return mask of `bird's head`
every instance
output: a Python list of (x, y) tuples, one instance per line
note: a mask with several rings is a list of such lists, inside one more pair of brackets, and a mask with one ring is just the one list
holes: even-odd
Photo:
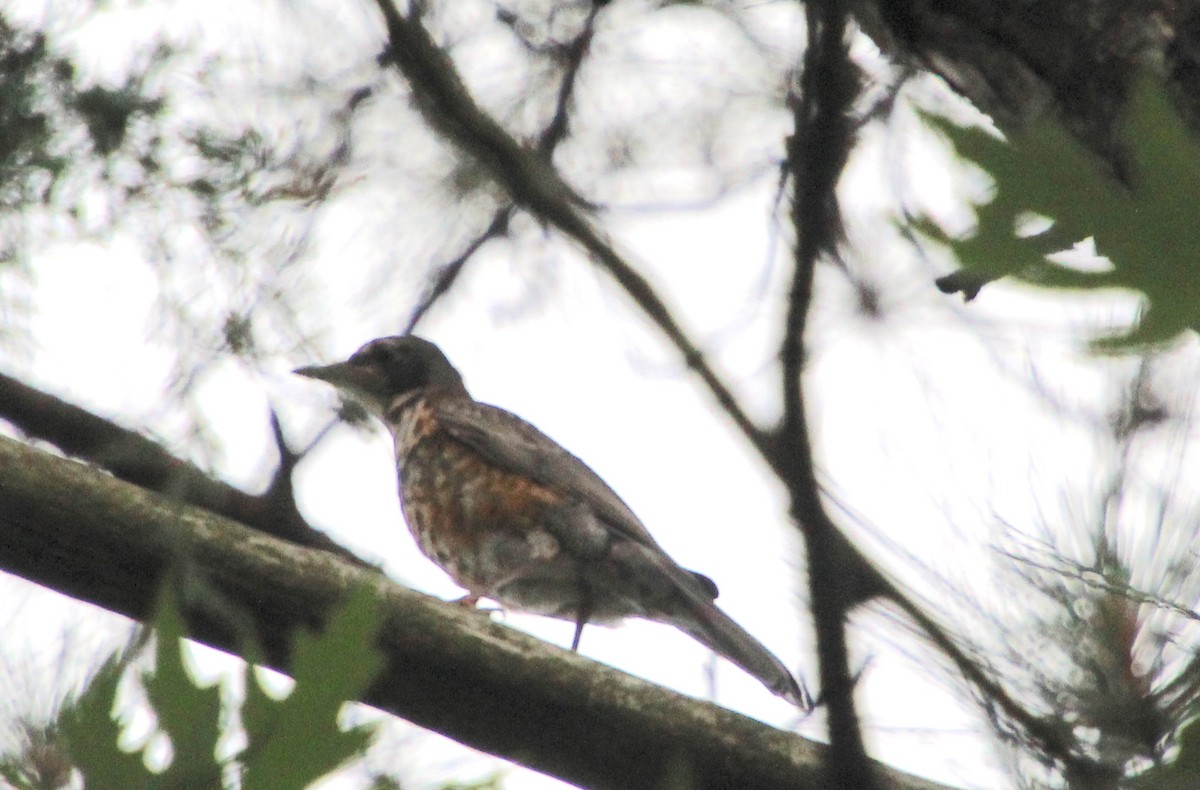
[(444, 389), (466, 393), (461, 376), (438, 347), (427, 340), (411, 335), (401, 335), (374, 340), (364, 345), (346, 361), (323, 366), (298, 367), (294, 373), (333, 384), (342, 392), (363, 403), (371, 412), (381, 416), (398, 396), (421, 389)]

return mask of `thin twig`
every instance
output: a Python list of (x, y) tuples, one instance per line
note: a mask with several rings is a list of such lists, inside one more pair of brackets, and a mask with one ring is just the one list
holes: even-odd
[[(581, 66), (590, 46), (597, 16), (603, 5), (598, 3), (592, 6), (580, 33), (560, 48), (563, 65), (563, 76), (560, 84), (554, 113), (549, 123), (539, 136), (537, 148), (548, 161), (558, 146), (569, 133), (569, 109)], [(453, 286), (469, 261), (488, 241), (506, 234), (514, 212), (514, 206), (508, 205), (496, 211), (488, 227), (471, 241), (457, 257), (438, 268), (427, 291), (412, 313), (404, 332), (411, 332), (429, 311)]]
[(506, 234), (515, 208), (511, 204), (496, 211), (490, 224), (484, 231), (471, 240), (457, 257), (439, 267), (431, 277), (431, 281), (420, 301), (414, 309), (403, 332), (410, 333), (436, 303), (450, 290), (461, 274), (466, 265), (488, 241)]
[(554, 115), (538, 140), (538, 149), (549, 158), (560, 142), (565, 139), (569, 131), (570, 107), (582, 65), (589, 51), (594, 34), (597, 17), (604, 5), (600, 2), (593, 2), (580, 33), (560, 49), (563, 66), (563, 76), (559, 86)]

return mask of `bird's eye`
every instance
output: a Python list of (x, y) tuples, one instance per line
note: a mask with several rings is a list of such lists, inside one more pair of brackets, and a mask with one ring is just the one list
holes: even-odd
[(350, 362), (359, 364), (380, 365), (387, 364), (392, 356), (386, 348), (377, 344), (372, 344), (361, 349), (351, 356)]
[(370, 368), (384, 377), (393, 391), (401, 392), (427, 384), (428, 366), (416, 349), (403, 342), (394, 342), (394, 338), (371, 343), (364, 346), (351, 356), (349, 363), (359, 366)]
[(397, 348), (390, 346), (381, 346), (377, 351), (374, 361), (389, 368), (396, 370), (405, 370), (411, 367), (411, 356), (406, 350)]

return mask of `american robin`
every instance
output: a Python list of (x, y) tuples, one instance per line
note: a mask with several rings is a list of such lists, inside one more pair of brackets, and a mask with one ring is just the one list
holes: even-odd
[(414, 335), (381, 338), (366, 344), (343, 363), (297, 369), (295, 373), (332, 383), (382, 420), (394, 438), (403, 514), (421, 550), (469, 592), (464, 603), (487, 598), (511, 608), (575, 622), (572, 649), (577, 649), (583, 625), (639, 617), (671, 624), (749, 672), (775, 693), (810, 711), (813, 700), (782, 662), (714, 605), (718, 587), (706, 576), (681, 568), (667, 555), (627, 505), (587, 465), (524, 420), (503, 409), (473, 400), (457, 371), (437, 346)]

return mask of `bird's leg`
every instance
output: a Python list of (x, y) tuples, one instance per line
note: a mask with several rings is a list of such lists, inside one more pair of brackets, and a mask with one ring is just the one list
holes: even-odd
[(592, 614), (593, 606), (590, 592), (585, 585), (581, 585), (581, 591), (580, 600), (577, 612), (576, 624), (571, 649), (573, 652), (577, 652), (580, 642), (583, 629)]
[(576, 623), (571, 649), (573, 652), (577, 652), (580, 642), (583, 629), (587, 621), (587, 613), (586, 611), (588, 607), (581, 605)]
[(449, 602), (488, 617), (495, 612), (499, 612), (503, 614), (506, 610), (502, 607), (497, 607), (488, 606), (482, 607), (478, 606), (479, 601), (486, 596), (476, 593), (469, 593), (459, 598), (451, 600)]

